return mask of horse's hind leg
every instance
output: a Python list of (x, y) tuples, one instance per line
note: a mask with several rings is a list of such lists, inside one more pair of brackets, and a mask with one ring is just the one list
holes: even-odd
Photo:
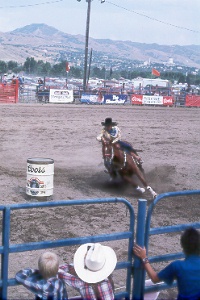
[(157, 195), (157, 193), (153, 190), (151, 186), (147, 186), (147, 190), (150, 192), (154, 199)]
[(157, 193), (153, 190), (151, 186), (147, 185), (147, 183), (142, 173), (142, 176), (140, 171), (136, 173), (138, 174), (137, 175), (140, 180), (143, 184), (146, 189), (150, 192), (154, 199), (157, 195)]
[(133, 185), (136, 189), (137, 190), (143, 193), (145, 192), (145, 189), (147, 189), (151, 194), (153, 197), (154, 199), (157, 195), (157, 193), (151, 188), (153, 187), (148, 186), (147, 182), (142, 171), (137, 167), (139, 166), (135, 166), (137, 165), (132, 163), (132, 166), (135, 174), (141, 182), (145, 188), (142, 188), (138, 186), (139, 187), (136, 187)]

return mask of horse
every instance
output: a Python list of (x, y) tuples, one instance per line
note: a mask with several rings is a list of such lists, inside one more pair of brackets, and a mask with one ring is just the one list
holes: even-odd
[[(101, 141), (102, 143), (102, 153), (103, 151), (104, 164), (109, 174), (112, 181), (116, 179), (118, 175), (125, 181), (131, 184), (139, 193), (144, 193), (146, 189), (152, 195), (154, 199), (157, 195), (157, 194), (153, 189), (147, 182), (144, 175), (144, 170), (141, 163), (136, 159), (134, 153), (127, 151), (121, 147), (119, 142), (111, 143), (113, 142), (105, 137), (102, 137)], [(143, 184), (144, 188), (137, 185), (133, 178), (135, 174), (142, 184)], [(137, 152), (133, 150), (137, 156)]]

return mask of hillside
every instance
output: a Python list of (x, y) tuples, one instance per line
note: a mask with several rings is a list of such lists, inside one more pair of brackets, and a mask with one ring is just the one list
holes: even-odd
[[(38, 60), (48, 61), (52, 63), (64, 60), (74, 61), (78, 59), (83, 60), (85, 45), (85, 37), (82, 35), (72, 35), (60, 31), (53, 27), (43, 24), (32, 24), (6, 33), (0, 32), (0, 54), (1, 60), (9, 61), (10, 60), (18, 61), (19, 63), (23, 63), (27, 57), (33, 57)], [(174, 63), (178, 65), (191, 67), (200, 68), (200, 46), (196, 45), (183, 46), (175, 45), (170, 46), (165, 45), (138, 43), (130, 41), (120, 41), (105, 39), (94, 39), (90, 36), (89, 44), (89, 48), (92, 48), (95, 56), (101, 58), (101, 56), (107, 56), (109, 60), (113, 59), (117, 60), (142, 61), (150, 61), (154, 63), (168, 62), (169, 58), (173, 58)]]

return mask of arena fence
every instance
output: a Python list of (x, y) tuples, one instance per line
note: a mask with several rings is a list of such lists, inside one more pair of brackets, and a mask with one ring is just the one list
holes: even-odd
[[(157, 95), (150, 95), (134, 94), (131, 92), (125, 94), (122, 92), (117, 93), (109, 90), (96, 92), (88, 91), (87, 93), (83, 93), (80, 89), (73, 90), (73, 97), (74, 102), (68, 99), (64, 99), (63, 103), (67, 103), (78, 102), (88, 104), (101, 104), (105, 105), (118, 104), (140, 105), (172, 107), (172, 106), (179, 107), (200, 107), (200, 95), (190, 95), (183, 91), (180, 95), (176, 95), (172, 93), (161, 94)], [(19, 95), (17, 95), (20, 103), (45, 102), (45, 103), (49, 102), (50, 98), (50, 89), (56, 89), (58, 90), (61, 89), (65, 90), (67, 89), (62, 87), (56, 86), (49, 86), (41, 85), (43, 86), (25, 84), (19, 86)], [(1, 101), (4, 102), (10, 100), (4, 96)], [(72, 90), (66, 90), (68, 91), (72, 92)]]
[[(174, 200), (179, 196), (183, 197), (195, 195), (200, 195), (200, 190), (192, 190), (190, 191), (184, 191), (165, 193), (157, 196), (147, 209), (147, 200), (143, 199), (138, 200), (137, 226), (136, 231), (136, 237), (134, 240), (135, 215), (133, 207), (126, 199), (120, 198), (109, 198), (77, 200), (69, 200), (27, 203), (23, 204), (1, 205), (0, 208), (2, 215), (2, 246), (0, 246), (1, 262), (0, 299), (6, 300), (9, 287), (18, 285), (14, 278), (9, 278), (9, 258), (10, 254), (29, 251), (44, 249), (56, 248), (60, 247), (78, 245), (91, 242), (100, 242), (120, 240), (127, 240), (127, 254), (126, 261), (118, 261), (116, 269), (126, 269), (126, 285), (123, 291), (116, 293), (116, 298), (135, 299), (133, 300), (144, 299), (144, 294), (149, 292), (162, 290), (170, 287), (163, 283), (150, 286), (150, 287), (145, 286), (145, 272), (141, 262), (137, 257), (133, 257), (132, 249), (134, 241), (141, 246), (145, 246), (148, 253), (149, 236), (167, 233), (172, 233), (181, 231), (190, 226), (200, 229), (200, 222), (153, 228), (150, 227), (152, 214), (155, 206), (158, 202), (170, 197)], [(68, 206), (75, 206), (97, 204), (102, 204), (107, 205), (110, 203), (123, 204), (129, 213), (129, 227), (127, 231), (81, 237), (77, 237), (37, 242), (32, 242), (20, 244), (13, 244), (10, 242), (11, 230), (11, 217), (13, 211), (37, 209), (50, 207), (53, 208)], [(184, 257), (183, 253), (178, 253), (168, 254), (149, 257), (150, 263), (159, 262), (182, 258)], [(133, 285), (132, 282), (132, 274), (133, 276)], [(175, 282), (172, 286), (176, 286)]]
[[(71, 200), (41, 202), (9, 205), (5, 206), (0, 206), (0, 210), (2, 213), (2, 246), (0, 246), (1, 260), (1, 278), (0, 282), (1, 292), (0, 299), (7, 300), (8, 291), (8, 287), (18, 285), (14, 278), (8, 278), (9, 270), (9, 258), (10, 254), (35, 250), (77, 245), (92, 242), (100, 242), (118, 240), (127, 240), (128, 242), (127, 256), (127, 261), (122, 261), (117, 263), (116, 269), (126, 269), (126, 286), (124, 291), (119, 292), (116, 296), (118, 298), (129, 298), (131, 291), (131, 284), (132, 262), (133, 257), (132, 250), (134, 238), (134, 229), (135, 217), (133, 208), (129, 202), (122, 198), (107, 198), (103, 199)], [(21, 244), (10, 244), (11, 215), (13, 210), (30, 210), (34, 208), (41, 209), (39, 208), (72, 206), (97, 204), (103, 204), (105, 205), (111, 203), (122, 203), (129, 212), (129, 227), (128, 231), (111, 233), (82, 237), (68, 238), (60, 240), (52, 240), (40, 242), (33, 242)]]
[(17, 80), (15, 84), (6, 84), (0, 83), (0, 103), (17, 103), (18, 101), (18, 82)]
[[(147, 209), (147, 200), (139, 200), (138, 203), (137, 230), (136, 228), (136, 243), (142, 246), (145, 246), (148, 254), (149, 240), (150, 235), (157, 235), (161, 234), (178, 232), (182, 231), (191, 226), (195, 228), (200, 228), (200, 222), (191, 223), (168, 226), (159, 227), (155, 228), (151, 228), (151, 219), (153, 211), (157, 203), (161, 201), (166, 201), (166, 198), (170, 198), (174, 201), (177, 201), (177, 197), (183, 197), (195, 195), (200, 195), (200, 190), (191, 190), (185, 191), (172, 192), (161, 194), (157, 196)], [(169, 286), (163, 283), (156, 284), (149, 287), (145, 287), (145, 271), (139, 258), (135, 257), (133, 267), (134, 271), (133, 298), (135, 300), (143, 299), (145, 292), (149, 292), (162, 290), (170, 288)], [(149, 257), (149, 261), (152, 263), (166, 261), (183, 258), (184, 256), (183, 252), (179, 252), (181, 253), (176, 253), (160, 255)], [(171, 287), (177, 286), (176, 281)]]
[[(83, 93), (80, 88), (71, 90), (66, 89), (66, 87), (57, 86), (53, 86), (33, 84), (19, 84), (18, 80), (16, 80), (15, 84), (11, 83), (5, 83), (7, 84), (0, 83), (0, 103), (35, 103), (40, 102), (49, 103), (47, 102), (56, 103), (71, 103), (75, 102), (80, 101), (80, 103), (93, 104), (101, 104), (106, 105), (115, 104), (123, 104), (136, 105), (161, 106), (168, 107), (172, 106), (179, 107), (177, 106), (188, 107), (200, 107), (200, 95), (193, 94), (189, 94), (184, 91), (177, 95), (171, 92), (171, 90), (165, 91), (165, 93), (158, 93), (154, 95), (150, 94), (135, 94), (132, 92), (126, 92), (122, 89), (117, 91), (111, 89), (95, 91), (88, 91), (87, 93)], [(60, 95), (56, 94), (57, 100), (54, 95), (54, 101), (50, 101), (51, 97), (50, 89), (58, 90), (62, 89), (62, 100)], [(65, 95), (66, 91), (70, 94)]]

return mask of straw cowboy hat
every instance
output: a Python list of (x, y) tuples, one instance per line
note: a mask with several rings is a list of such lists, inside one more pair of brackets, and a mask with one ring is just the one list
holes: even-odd
[(102, 125), (105, 126), (116, 126), (117, 124), (117, 122), (113, 122), (112, 119), (113, 118), (107, 118), (106, 117), (105, 122), (101, 122)]
[(96, 283), (101, 281), (105, 279), (112, 273), (115, 268), (117, 262), (117, 258), (115, 253), (113, 249), (107, 246), (104, 246), (98, 243), (89, 243), (80, 246), (75, 253), (74, 258), (74, 268), (79, 278), (88, 283)]

